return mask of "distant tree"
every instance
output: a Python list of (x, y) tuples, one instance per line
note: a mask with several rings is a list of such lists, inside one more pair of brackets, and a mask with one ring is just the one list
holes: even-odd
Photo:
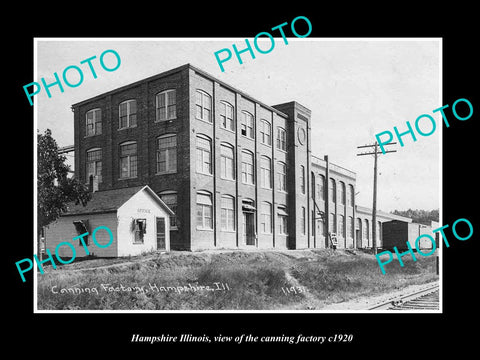
[(424, 224), (429, 225), (433, 221), (439, 221), (439, 209), (436, 209), (428, 211), (429, 210), (407, 209), (409, 210), (395, 210), (390, 213), (397, 215), (404, 216), (410, 218), (415, 222)]
[(70, 169), (69, 165), (65, 164), (66, 157), (58, 153), (58, 145), (52, 136), (51, 129), (46, 129), (43, 135), (37, 132), (37, 188), (38, 192), (37, 213), (38, 214), (37, 229), (38, 233), (40, 233), (41, 228), (56, 220), (61, 214), (67, 210), (67, 204), (70, 202), (81, 203), (85, 206), (91, 197), (88, 187), (81, 183), (76, 178), (69, 178), (68, 175)]

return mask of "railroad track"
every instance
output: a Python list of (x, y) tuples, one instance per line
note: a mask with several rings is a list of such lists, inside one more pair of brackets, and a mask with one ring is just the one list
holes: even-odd
[(434, 285), (412, 293), (402, 295), (371, 307), (367, 310), (400, 310), (398, 311), (406, 310), (439, 310), (439, 285)]

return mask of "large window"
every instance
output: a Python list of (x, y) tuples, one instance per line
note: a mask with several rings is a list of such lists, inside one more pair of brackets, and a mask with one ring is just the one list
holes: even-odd
[(347, 199), (347, 205), (353, 207), (354, 205), (354, 201), (355, 193), (354, 186), (350, 184), (349, 183), (347, 190), (348, 188)]
[(281, 150), (285, 151), (287, 150), (286, 145), (286, 130), (282, 128), (278, 127), (277, 130), (277, 148)]
[(136, 100), (128, 100), (119, 104), (119, 129), (130, 127), (135, 127), (137, 124), (137, 105)]
[(255, 138), (254, 131), (254, 119), (253, 115), (245, 111), (242, 111), (241, 133), (241, 134), (247, 137), (253, 139)]
[(203, 135), (198, 135), (196, 141), (197, 139), (196, 151), (197, 155), (196, 168), (198, 173), (208, 174), (212, 174), (212, 167), (211, 144), (211, 139)]
[(332, 178), (330, 178), (329, 185), (329, 201), (335, 203), (336, 203), (336, 183), (334, 179)]
[(342, 181), (340, 181), (340, 203), (341, 205), (345, 205), (346, 199), (346, 187), (344, 182)]
[(234, 153), (234, 149), (232, 145), (228, 144), (221, 144), (221, 177), (225, 179), (229, 179), (231, 180), (235, 179)]
[(89, 136), (97, 135), (102, 134), (101, 114), (101, 109), (92, 109), (86, 113), (86, 135)]
[(102, 182), (102, 150), (98, 148), (87, 150), (86, 157), (87, 157), (86, 162), (86, 178), (89, 182), (90, 176), (97, 177), (98, 183)]
[(173, 191), (164, 191), (159, 194), (159, 196), (164, 203), (171, 209), (173, 213), (175, 214), (170, 216), (170, 229), (172, 230), (176, 230), (178, 229), (177, 220), (177, 193)]
[(221, 126), (226, 129), (233, 131), (235, 131), (234, 111), (234, 107), (230, 104), (224, 101), (220, 101), (220, 112)]
[(329, 216), (329, 232), (332, 233), (336, 233), (337, 231), (337, 225), (335, 213), (330, 213)]
[(210, 193), (205, 191), (198, 191), (196, 200), (197, 214), (197, 229), (213, 229), (213, 224), (212, 197)]
[(242, 151), (242, 182), (246, 184), (254, 184), (254, 154), (249, 151)]
[(339, 225), (338, 223), (339, 236), (345, 238), (345, 220), (344, 215), (341, 215), (341, 213), (338, 217)]
[(176, 90), (166, 90), (156, 95), (156, 121), (162, 121), (174, 119), (176, 118)]
[(317, 199), (322, 200), (326, 199), (325, 198), (325, 178), (323, 175), (319, 175), (318, 178), (316, 186), (317, 190)]
[(221, 197), (221, 230), (228, 231), (235, 231), (235, 198), (229, 195), (225, 195)]
[(286, 235), (288, 234), (287, 230), (288, 214), (286, 210), (286, 207), (282, 206), (280, 207), (278, 207), (278, 214), (277, 212), (278, 218), (279, 230), (279, 234)]
[(353, 217), (349, 216), (347, 225), (348, 231), (348, 236), (353, 239), (354, 237), (354, 221)]
[(263, 119), (262, 119), (260, 123), (260, 130), (261, 138), (261, 142), (266, 145), (271, 145), (271, 126), (269, 122), (267, 120)]
[(212, 104), (211, 96), (208, 94), (200, 90), (196, 90), (196, 118), (204, 121), (211, 122), (212, 122), (212, 118), (211, 114)]
[(261, 204), (260, 223), (260, 229), (261, 233), (268, 234), (272, 233), (272, 206), (270, 203), (266, 202), (262, 202)]
[(277, 164), (278, 171), (277, 169), (278, 179), (278, 190), (281, 191), (287, 191), (287, 173), (286, 175), (287, 169), (286, 164), (282, 162), (278, 162)]
[(137, 142), (127, 142), (120, 145), (120, 178), (131, 178), (137, 176)]
[(146, 232), (146, 219), (135, 219), (134, 222), (134, 243), (137, 244), (143, 244), (144, 242), (144, 236)]
[(363, 237), (365, 240), (369, 240), (369, 223), (368, 219), (366, 219), (364, 220), (363, 233)]
[(270, 189), (272, 188), (271, 181), (271, 159), (265, 156), (260, 157), (260, 169), (261, 187), (264, 188)]
[(306, 233), (306, 211), (305, 207), (302, 207), (301, 210), (301, 232), (304, 236)]
[(156, 168), (157, 174), (168, 173), (173, 173), (177, 171), (177, 138), (175, 134), (168, 135), (164, 135), (157, 138)]

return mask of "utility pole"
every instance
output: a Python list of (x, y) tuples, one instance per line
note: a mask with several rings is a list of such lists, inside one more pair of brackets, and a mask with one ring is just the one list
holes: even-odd
[[(370, 152), (357, 154), (357, 156), (374, 155), (374, 174), (373, 195), (372, 219), (372, 240), (373, 250), (375, 255), (377, 254), (376, 231), (376, 223), (377, 201), (377, 158), (379, 153), (378, 150), (378, 144), (376, 141), (374, 144), (368, 145), (359, 146), (356, 148), (374, 148), (373, 152)], [(384, 153), (396, 152), (396, 150), (388, 150)], [(393, 142), (383, 145), (393, 145), (397, 143)]]

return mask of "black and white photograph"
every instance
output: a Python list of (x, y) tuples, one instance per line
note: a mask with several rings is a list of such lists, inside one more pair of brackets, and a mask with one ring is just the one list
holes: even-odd
[[(473, 47), (466, 14), (454, 32), (440, 19), (423, 18), (415, 12), (404, 18), (374, 16), (374, 21), (360, 16), (350, 24), (346, 17), (318, 11), (286, 10), (268, 15), (225, 12), (210, 18), (199, 11), (191, 20), (162, 12), (155, 21), (133, 21), (125, 28), (127, 17), (65, 18), (65, 29), (54, 28), (55, 21), (40, 22), (15, 41), (20, 54), (10, 60), (11, 88), (17, 113), (8, 123), (19, 128), (9, 133), (18, 152), (7, 150), (9, 197), (5, 220), (8, 229), (5, 296), (22, 329), (10, 334), (7, 343), (32, 347), (37, 352), (71, 350), (79, 343), (94, 356), (129, 349), (140, 355), (164, 356), (167, 350), (203, 349), (212, 354), (222, 347), (291, 350), (297, 354), (305, 346), (319, 356), (369, 349), (365, 357), (405, 351), (423, 355), (446, 347), (472, 344), (473, 332), (464, 328), (473, 314), (472, 298), (477, 239), (475, 130), (478, 114), (478, 94), (474, 92)], [(326, 17), (336, 17), (336, 26), (329, 26)]]

